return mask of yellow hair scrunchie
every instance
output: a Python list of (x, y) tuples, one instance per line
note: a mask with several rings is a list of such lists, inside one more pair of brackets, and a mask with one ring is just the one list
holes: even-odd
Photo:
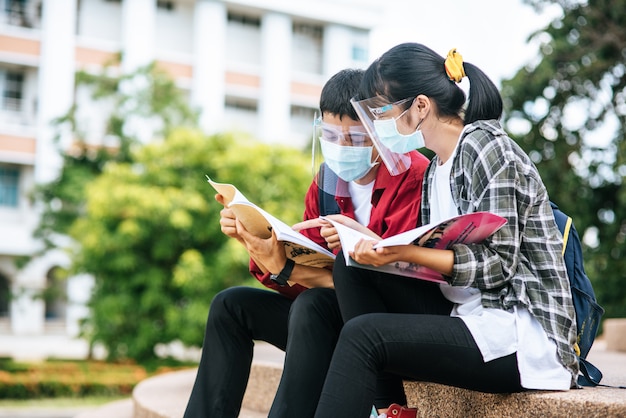
[(456, 48), (452, 48), (449, 52), (445, 60), (444, 66), (448, 77), (451, 81), (458, 83), (466, 76), (463, 65), (463, 59), (461, 55), (457, 52)]

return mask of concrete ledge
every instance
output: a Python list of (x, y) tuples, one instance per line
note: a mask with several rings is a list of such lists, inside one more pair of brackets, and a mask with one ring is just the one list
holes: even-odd
[(405, 382), (405, 390), (409, 406), (418, 408), (418, 417), (467, 417), (472, 416), (490, 418), (513, 417), (565, 417), (569, 418), (577, 416), (594, 417), (626, 417), (626, 392), (620, 389), (600, 388), (588, 388), (563, 392), (531, 392), (515, 394), (490, 394), (472, 391), (438, 384), (417, 382)]
[[(600, 387), (560, 392), (529, 392), (518, 394), (487, 394), (438, 384), (406, 381), (405, 388), (409, 405), (419, 409), (418, 416), (441, 417), (466, 417), (481, 416), (489, 418), (518, 417), (626, 417), (626, 390)], [(108, 416), (135, 418), (182, 418), (196, 374), (196, 368), (156, 376), (142, 381), (133, 392), (134, 415), (128, 415), (128, 404), (122, 403), (117, 413), (109, 413), (114, 409), (108, 409), (109, 414), (86, 415), (79, 418), (97, 418)], [(261, 418), (267, 415), (276, 391), (282, 372), (282, 353), (260, 344), (253, 363), (249, 381), (239, 418)], [(603, 384), (626, 386), (626, 353), (606, 350), (606, 342), (603, 338), (596, 341), (588, 359), (604, 373)]]
[(196, 369), (168, 373), (152, 377), (144, 380), (137, 385), (133, 390), (134, 418), (178, 418), (183, 416), (187, 401), (196, 376)]
[[(149, 378), (139, 383), (133, 391), (134, 414), (132, 418), (179, 418), (183, 416), (196, 374), (196, 369), (173, 372)], [(266, 416), (270, 408), (279, 383), (282, 372), (282, 366), (270, 362), (255, 361), (252, 365), (247, 389), (243, 400), (241, 417)]]
[(280, 381), (282, 373), (282, 365), (278, 365), (274, 363), (261, 361), (254, 361), (252, 364), (251, 372), (246, 391), (244, 395), (242, 406), (245, 409), (267, 413), (270, 409)]
[(603, 321), (603, 335), (606, 342), (606, 350), (626, 352), (626, 318), (610, 318)]
[[(403, 383), (409, 406), (418, 408), (418, 417), (458, 417), (479, 416), (489, 418), (512, 417), (561, 417), (565, 418), (580, 417), (626, 417), (626, 389), (621, 389), (602, 387), (586, 388), (561, 392), (555, 391), (533, 391), (516, 394), (491, 394), (456, 388), (439, 384), (407, 381)], [(626, 386), (626, 353), (608, 350), (608, 345), (603, 333), (602, 339), (597, 339), (587, 358), (604, 373), (602, 384), (616, 386)]]

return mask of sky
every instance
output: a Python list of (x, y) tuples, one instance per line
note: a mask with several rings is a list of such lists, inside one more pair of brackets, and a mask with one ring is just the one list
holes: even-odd
[(521, 0), (438, 0), (434, 1), (406, 0), (384, 0), (390, 4), (380, 24), (372, 33), (370, 47), (371, 57), (377, 57), (396, 44), (409, 41), (423, 43), (444, 57), (451, 48), (456, 48), (466, 61), (478, 66), (498, 85), (502, 79), (512, 77), (516, 71), (535, 57), (539, 46), (527, 43), (527, 38), (533, 31), (545, 27), (554, 17), (559, 16), (557, 8), (552, 8), (538, 15), (530, 6), (523, 4)]

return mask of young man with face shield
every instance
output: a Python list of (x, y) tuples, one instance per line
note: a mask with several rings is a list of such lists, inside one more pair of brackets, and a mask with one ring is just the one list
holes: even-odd
[[(197, 376), (185, 413), (186, 418), (213, 417), (238, 417), (250, 370), (255, 340), (265, 341), (285, 351), (283, 374), (268, 417), (313, 417), (330, 361), (343, 321), (333, 288), (332, 270), (294, 264), (286, 259), (282, 243), (273, 236), (265, 240), (251, 235), (237, 220), (231, 210), (224, 208), (221, 212), (221, 231), (243, 243), (250, 255), (250, 272), (270, 290), (245, 287), (234, 287), (219, 292), (211, 303)], [(422, 180), (428, 160), (415, 150), (405, 153), (411, 164), (402, 174), (392, 176), (384, 165), (378, 164), (378, 154), (350, 103), (350, 98), (357, 94), (363, 72), (359, 70), (343, 70), (331, 78), (323, 88), (320, 99), (321, 118), (316, 121), (316, 137), (326, 162), (305, 196), (304, 222), (294, 227), (319, 244), (338, 254), (341, 245), (335, 230), (319, 220), (322, 192), (330, 193), (338, 208), (335, 217), (350, 225), (369, 230), (373, 236), (393, 235), (418, 226)], [(433, 298), (442, 298), (438, 288), (425, 286), (425, 292), (431, 292)], [(215, 198), (222, 204), (223, 198), (218, 194)]]

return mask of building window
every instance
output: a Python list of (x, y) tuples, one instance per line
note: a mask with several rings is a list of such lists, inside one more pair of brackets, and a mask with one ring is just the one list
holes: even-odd
[(174, 11), (175, 8), (174, 1), (168, 1), (158, 0), (157, 3), (157, 8), (158, 8), (169, 11)]
[(303, 119), (312, 122), (316, 113), (317, 109), (313, 108), (295, 105), (291, 105), (291, 117), (294, 118)]
[(293, 28), (293, 39), (292, 52), (293, 66), (294, 70), (314, 74), (322, 74), (323, 27), (305, 23), (294, 23)]
[(260, 18), (252, 16), (230, 12), (228, 12), (227, 19), (229, 24), (238, 24), (243, 26), (247, 26), (251, 27), (260, 28)]
[(26, 26), (26, 0), (4, 0), (4, 11), (6, 22), (12, 25), (21, 26)]
[(0, 166), (0, 206), (17, 207), (18, 205), (19, 174), (19, 169), (4, 166)]
[(8, 71), (5, 74), (4, 86), (2, 95), (3, 97), (3, 102), (2, 106), (4, 110), (16, 111), (20, 111), (22, 107), (22, 95), (24, 80), (24, 74), (20, 72)]
[(8, 279), (4, 275), (0, 274), (0, 318), (8, 317), (9, 313), (10, 293), (10, 288)]
[(368, 52), (366, 48), (362, 46), (358, 45), (353, 45), (352, 50), (352, 60), (356, 62), (360, 62), (364, 63), (368, 61)]
[(253, 101), (242, 99), (232, 98), (228, 98), (225, 103), (225, 107), (232, 110), (245, 112), (256, 113), (257, 111), (257, 103)]
[(0, 0), (0, 13), (2, 13), (2, 18), (3, 22), (11, 25), (29, 28), (36, 28), (40, 27), (41, 17), (42, 0)]
[(319, 41), (321, 41), (322, 37), (323, 31), (322, 27), (314, 25), (302, 23), (295, 23), (293, 26), (293, 30), (294, 34), (307, 38)]
[(229, 63), (240, 63), (258, 66), (261, 62), (261, 22), (259, 17), (254, 16), (228, 12), (228, 19), (226, 31), (226, 58)]
[(67, 292), (66, 287), (66, 281), (60, 277), (61, 270), (57, 267), (50, 269), (46, 277), (47, 285), (43, 295), (45, 304), (45, 316), (46, 320), (64, 319), (65, 317)]

